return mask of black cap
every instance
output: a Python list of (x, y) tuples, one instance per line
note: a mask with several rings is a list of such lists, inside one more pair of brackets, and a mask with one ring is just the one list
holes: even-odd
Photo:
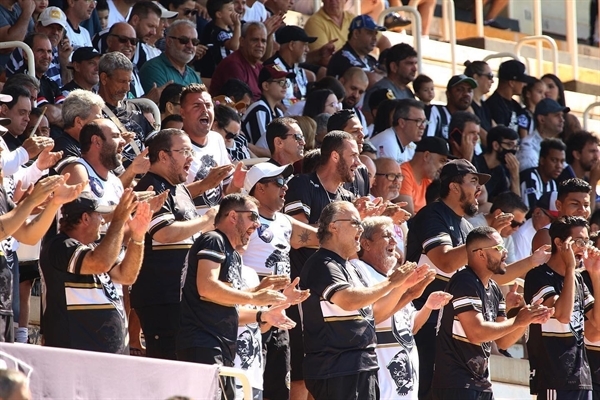
[(547, 115), (552, 113), (561, 112), (567, 113), (570, 112), (570, 108), (561, 106), (559, 103), (552, 99), (548, 98), (544, 98), (537, 104), (535, 110), (534, 115)]
[(509, 60), (502, 63), (499, 68), (498, 73), (498, 79), (506, 81), (509, 80), (513, 80), (529, 84), (535, 82), (537, 79), (525, 73), (526, 68), (524, 64), (517, 60)]
[(102, 206), (98, 204), (96, 197), (90, 192), (82, 192), (77, 199), (63, 205), (61, 209), (62, 215), (67, 218), (75, 218), (82, 215), (83, 213), (96, 212), (102, 213), (104, 214), (112, 212), (115, 208), (115, 206)]
[(376, 109), (383, 101), (388, 100), (395, 100), (396, 98), (394, 94), (391, 89), (383, 88), (374, 91), (370, 95), (368, 103), (370, 110)]
[(468, 161), (464, 159), (456, 159), (447, 162), (442, 168), (440, 175), (440, 179), (442, 182), (450, 179), (456, 176), (463, 176), (469, 173), (473, 174), (478, 176), (479, 180), (479, 184), (485, 184), (489, 180), (491, 176), (487, 174), (483, 174), (478, 172), (474, 165)]
[(78, 47), (73, 53), (71, 59), (72, 63), (86, 61), (99, 57), (102, 55), (92, 47)]
[(416, 147), (415, 152), (428, 152), (442, 155), (450, 158), (450, 153), (448, 144), (446, 140), (442, 138), (438, 137), (423, 137), (420, 141), (416, 143)]
[(304, 30), (300, 27), (291, 25), (287, 25), (277, 30), (275, 36), (277, 43), (282, 44), (288, 43), (292, 41), (301, 41), (307, 43), (312, 43), (316, 41), (318, 37), (312, 37), (308, 36)]

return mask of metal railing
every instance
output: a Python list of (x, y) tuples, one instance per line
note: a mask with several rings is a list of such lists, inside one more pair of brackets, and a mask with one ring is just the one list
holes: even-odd
[(422, 39), (421, 35), (422, 25), (422, 20), (419, 12), (415, 7), (407, 6), (400, 6), (398, 7), (391, 7), (385, 10), (378, 16), (377, 20), (379, 25), (384, 25), (384, 20), (386, 15), (393, 12), (398, 12), (403, 11), (411, 14), (412, 18), (412, 24), (413, 46), (417, 53), (417, 64), (419, 73), (422, 73)]
[(27, 63), (27, 67), (28, 65), (27, 71), (30, 76), (35, 77), (35, 62), (33, 53), (31, 49), (28, 45), (23, 42), (19, 41), (10, 41), (8, 42), (0, 42), (0, 49), (14, 48), (16, 47), (21, 48), (26, 55)]
[(519, 61), (524, 62), (528, 72), (530, 69), (529, 61), (527, 58), (523, 58), (516, 54), (509, 52), (497, 52), (499, 53), (492, 54), (485, 57), (482, 60), (486, 62), (491, 59), (504, 58), (512, 58)]
[[(520, 52), (523, 46), (527, 43), (536, 42), (539, 47), (542, 42), (546, 42), (550, 44), (552, 51), (553, 74), (558, 76), (558, 47), (555, 40), (549, 36), (545, 35), (540, 35), (538, 36), (528, 36), (523, 38), (519, 40), (515, 46), (515, 52), (517, 56), (520, 56)], [(543, 53), (537, 55), (537, 76), (541, 76), (544, 75), (543, 68)], [(528, 67), (528, 71), (530, 74), (532, 73)]]
[(219, 369), (219, 375), (233, 377), (238, 379), (242, 385), (243, 391), (243, 399), (248, 400), (253, 399), (252, 392), (252, 387), (250, 383), (249, 379), (247, 375), (243, 370), (236, 368), (220, 366)]
[(568, 48), (571, 60), (571, 67), (573, 75), (573, 80), (577, 81), (579, 77), (578, 64), (578, 46), (576, 10), (576, 4), (574, 0), (567, 0), (565, 2), (566, 14), (565, 12), (566, 20), (566, 35)]
[(588, 125), (589, 115), (591, 110), (597, 107), (600, 107), (600, 102), (595, 102), (591, 104), (584, 110), (583, 115), (583, 130), (588, 130)]
[(456, 75), (456, 70), (457, 66), (456, 61), (456, 47), (457, 43), (456, 34), (456, 28), (455, 7), (454, 0), (443, 0), (442, 7), (443, 33), (444, 35), (443, 40), (448, 41), (450, 45), (451, 49), (451, 66), (452, 76)]

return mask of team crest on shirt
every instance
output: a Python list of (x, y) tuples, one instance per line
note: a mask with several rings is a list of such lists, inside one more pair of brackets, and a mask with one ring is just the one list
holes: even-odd
[(240, 334), (237, 339), (237, 348), (236, 352), (240, 359), (241, 364), (240, 366), (242, 370), (248, 370), (255, 361), (260, 361), (261, 353), (261, 344), (255, 339), (255, 334), (259, 327), (252, 328), (251, 326), (247, 325), (247, 329)]
[(104, 189), (102, 184), (98, 178), (93, 176), (89, 176), (89, 185), (92, 191), (96, 197), (100, 198), (103, 197), (104, 193)]
[(273, 232), (269, 229), (269, 225), (263, 224), (261, 224), (258, 228), (258, 235), (261, 240), (266, 243), (270, 243), (272, 241), (274, 237)]

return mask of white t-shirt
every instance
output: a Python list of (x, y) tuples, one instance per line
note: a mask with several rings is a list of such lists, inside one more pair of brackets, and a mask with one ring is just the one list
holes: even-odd
[(290, 260), (289, 256), (292, 227), (289, 217), (284, 214), (277, 212), (273, 221), (260, 216), (260, 226), (252, 233), (246, 250), (243, 256), (244, 264), (251, 268), (259, 274), (263, 276), (276, 274), (277, 275), (290, 275)]
[(66, 31), (66, 36), (70, 39), (72, 47), (74, 52), (78, 47), (92, 47), (92, 41), (89, 33), (86, 28), (80, 25), (76, 32), (69, 22), (67, 20)]
[(371, 144), (377, 149), (377, 158), (388, 157), (392, 158), (398, 162), (399, 164), (410, 161), (414, 156), (416, 145), (411, 142), (403, 149), (401, 149), (393, 127), (390, 127), (370, 139)]
[(112, 27), (115, 23), (122, 22), (127, 22), (127, 20), (131, 12), (131, 8), (130, 8), (126, 17), (123, 17), (121, 13), (119, 12), (114, 4), (114, 0), (107, 0), (107, 1), (109, 12), (107, 27), (108, 28)]
[[(377, 345), (376, 350), (379, 366), (378, 376), (381, 399), (393, 399), (418, 400), (418, 378), (419, 362), (417, 349), (412, 332), (416, 310), (412, 303), (410, 303), (392, 316), (376, 325), (377, 337)], [(361, 260), (355, 259), (349, 261), (355, 266), (369, 286), (376, 284), (387, 278)]]
[(246, 22), (255, 22), (253, 21), (264, 22), (268, 17), (268, 13), (264, 5), (260, 0), (256, 0), (251, 7), (245, 6), (245, 11), (241, 19)]

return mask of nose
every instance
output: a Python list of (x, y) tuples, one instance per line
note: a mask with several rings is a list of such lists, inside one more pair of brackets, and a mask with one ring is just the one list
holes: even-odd
[(395, 235), (391, 235), (389, 239), (390, 243), (394, 245), (394, 246), (397, 245), (397, 241)]

